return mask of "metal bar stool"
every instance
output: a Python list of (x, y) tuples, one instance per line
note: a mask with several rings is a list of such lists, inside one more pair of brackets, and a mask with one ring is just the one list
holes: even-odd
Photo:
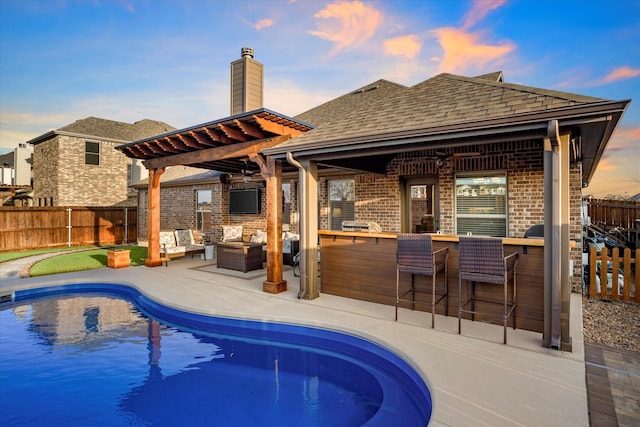
[[(474, 237), (460, 236), (459, 241), (459, 270), (458, 309), (458, 333), (461, 334), (461, 321), (463, 313), (472, 314), (472, 322), (475, 318), (475, 313), (485, 316), (502, 318), (504, 327), (504, 334), (503, 343), (507, 344), (507, 330), (508, 318), (513, 314), (513, 329), (516, 329), (516, 268), (519, 257), (518, 252), (505, 256), (501, 238)], [(503, 286), (503, 295), (501, 300), (486, 298), (477, 296), (475, 292), (475, 282), (498, 284)], [(475, 309), (475, 301), (502, 305), (502, 313), (481, 312)], [(468, 286), (468, 298), (463, 303), (462, 283), (466, 279)], [(513, 284), (513, 290), (510, 299), (508, 295), (508, 284), (511, 280)]]
[[(435, 317), (435, 309), (437, 304), (446, 298), (445, 305), (445, 315), (448, 315), (448, 291), (447, 262), (449, 255), (449, 248), (444, 248), (436, 251), (432, 250), (432, 239), (430, 234), (420, 234), (398, 233), (397, 238), (397, 267), (395, 321), (398, 317), (398, 306), (401, 301), (411, 302), (413, 311), (415, 304), (431, 305), (432, 325), (434, 329)], [(414, 283), (414, 276), (416, 275), (432, 276), (431, 289), (417, 289)], [(409, 273), (411, 278), (411, 288), (401, 294), (400, 289), (400, 272)], [(439, 293), (436, 288), (436, 274), (444, 270), (444, 289)], [(417, 293), (431, 294), (431, 299), (429, 303), (414, 300)]]

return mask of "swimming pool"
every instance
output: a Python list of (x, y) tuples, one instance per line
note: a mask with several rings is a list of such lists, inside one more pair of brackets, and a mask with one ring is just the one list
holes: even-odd
[(167, 425), (284, 426), (427, 425), (432, 407), (430, 392), (418, 374), (401, 358), (371, 341), (334, 331), (294, 325), (214, 317), (180, 311), (157, 303), (127, 285), (103, 284), (76, 284), (15, 292), (13, 301), (0, 305), (0, 410), (4, 425)]

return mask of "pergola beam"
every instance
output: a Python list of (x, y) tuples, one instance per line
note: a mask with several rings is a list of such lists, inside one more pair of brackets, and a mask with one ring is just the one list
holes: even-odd
[(142, 163), (148, 168), (146, 169), (161, 168), (178, 165), (190, 165), (243, 157), (247, 157), (251, 154), (258, 153), (264, 149), (272, 147), (289, 139), (291, 135), (280, 136), (245, 142), (202, 150), (183, 153), (157, 158), (147, 160)]

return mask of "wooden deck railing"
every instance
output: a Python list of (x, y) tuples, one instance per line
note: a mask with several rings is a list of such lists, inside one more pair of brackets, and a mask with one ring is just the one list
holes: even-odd
[(613, 248), (610, 256), (607, 248), (603, 247), (599, 255), (595, 246), (591, 246), (589, 254), (589, 297), (607, 299), (630, 301), (640, 302), (640, 275), (637, 270), (637, 261), (640, 255), (640, 249), (636, 249), (634, 258), (631, 257), (632, 252), (628, 247), (624, 251), (621, 258), (619, 248)]

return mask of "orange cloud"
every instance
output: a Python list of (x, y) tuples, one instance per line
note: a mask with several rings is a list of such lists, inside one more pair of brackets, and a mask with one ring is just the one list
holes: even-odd
[(258, 30), (259, 31), (265, 28), (269, 27), (273, 25), (273, 21), (270, 19), (262, 19), (253, 25), (254, 29)]
[(386, 40), (384, 44), (385, 53), (394, 56), (404, 56), (408, 58), (413, 58), (421, 51), (422, 43), (418, 36), (414, 35), (406, 35)]
[(640, 126), (622, 126), (617, 128), (610, 141), (604, 153), (605, 155), (620, 152), (626, 152), (637, 155), (640, 159)]
[(334, 43), (334, 51), (338, 51), (353, 46), (361, 45), (373, 36), (382, 19), (381, 13), (373, 7), (366, 5), (360, 1), (356, 0), (351, 2), (340, 1), (330, 4), (325, 8), (316, 13), (314, 17), (318, 18), (318, 31), (310, 31), (310, 34), (330, 41)]
[(640, 76), (640, 69), (634, 69), (627, 66), (624, 66), (617, 68), (610, 73), (602, 79), (602, 84), (610, 83), (616, 81), (635, 77)]
[(464, 20), (463, 29), (467, 29), (471, 27), (485, 18), (490, 11), (500, 7), (506, 3), (506, 0), (475, 0), (470, 11), (466, 14)]
[(461, 74), (470, 69), (483, 70), (487, 64), (499, 64), (504, 56), (512, 52), (516, 49), (516, 45), (510, 42), (507, 42), (501, 45), (491, 45), (482, 43), (481, 39), (482, 33), (478, 32), (467, 32), (461, 29), (448, 27), (434, 30), (435, 33), (444, 52), (443, 58), (438, 68), (440, 72), (453, 72)]
[(599, 162), (597, 167), (598, 171), (611, 171), (616, 169), (616, 165), (614, 163), (611, 159), (601, 159), (601, 161)]

